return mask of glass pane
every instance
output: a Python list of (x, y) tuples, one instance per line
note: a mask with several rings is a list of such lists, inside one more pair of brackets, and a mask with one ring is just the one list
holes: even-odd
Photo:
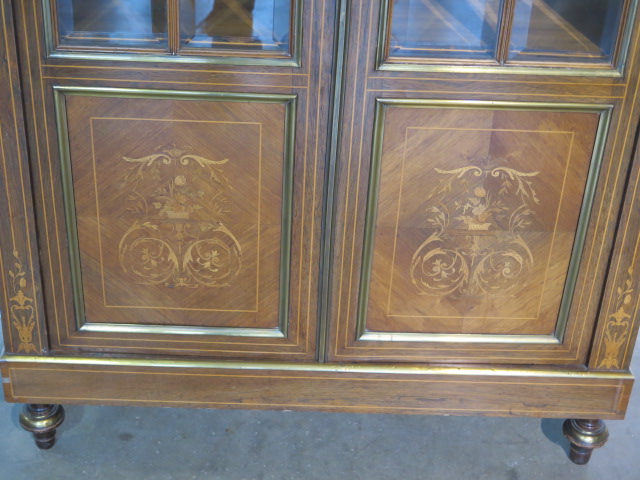
[(167, 47), (167, 23), (166, 0), (57, 0), (56, 5), (59, 39), (60, 46), (114, 47), (151, 48), (155, 49)]
[(292, 6), (292, 0), (181, 0), (180, 13), (182, 44), (187, 47), (236, 50), (281, 51), (289, 54), (290, 31)]
[(611, 63), (616, 45), (625, 0), (517, 0), (516, 4), (509, 59), (520, 61), (540, 61), (594, 63)]
[(391, 29), (389, 41), (389, 57), (463, 58), (468, 59), (490, 59), (494, 57), (498, 35), (498, 29), (502, 0), (391, 0), (390, 10), (391, 20)]

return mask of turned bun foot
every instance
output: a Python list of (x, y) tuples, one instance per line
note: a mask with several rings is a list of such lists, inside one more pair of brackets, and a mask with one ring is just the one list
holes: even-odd
[(33, 433), (36, 445), (41, 449), (48, 449), (54, 446), (56, 430), (64, 420), (64, 410), (61, 405), (35, 404), (26, 404), (19, 416), (20, 425), (26, 430)]
[(565, 436), (571, 444), (570, 453), (569, 457), (573, 463), (580, 465), (584, 465), (590, 460), (593, 450), (603, 446), (608, 439), (609, 434), (603, 420), (569, 419), (563, 423), (563, 432)]

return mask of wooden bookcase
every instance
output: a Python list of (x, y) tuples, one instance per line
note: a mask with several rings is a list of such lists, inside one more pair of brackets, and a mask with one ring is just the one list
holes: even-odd
[(69, 0), (1, 0), (0, 73), (1, 204), (0, 213), (0, 303), (5, 350), (0, 362), (6, 400), (27, 404), (20, 420), (43, 448), (50, 447), (64, 415), (61, 403), (285, 409), (395, 413), (565, 417), (574, 462), (583, 464), (608, 435), (601, 419), (623, 418), (633, 382), (629, 365), (638, 330), (639, 160), (636, 150), (640, 41), (636, 0), (215, 0), (139, 0), (125, 3)]

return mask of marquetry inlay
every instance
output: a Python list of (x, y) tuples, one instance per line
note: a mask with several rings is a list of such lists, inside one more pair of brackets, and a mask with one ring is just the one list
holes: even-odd
[(20, 342), (18, 348), (18, 352), (32, 353), (37, 353), (37, 349), (33, 342), (33, 335), (35, 324), (34, 300), (25, 293), (28, 288), (28, 283), (26, 273), (19, 255), (18, 250), (13, 251), (14, 260), (13, 268), (8, 272), (12, 282), (13, 296), (9, 298), (9, 305), (11, 322), (18, 333)]
[[(228, 200), (226, 196), (232, 187), (222, 168), (230, 159), (214, 160), (190, 153), (190, 147), (158, 146), (156, 153), (139, 158), (123, 157), (123, 161), (133, 165), (125, 171), (121, 187), (129, 192), (126, 209), (132, 219), (132, 223), (119, 242), (119, 261), (124, 272), (135, 282), (140, 284), (195, 288), (229, 286), (237, 276), (242, 266), (242, 248), (237, 238), (225, 224), (231, 212), (227, 209)], [(137, 189), (139, 182), (152, 181), (155, 186), (147, 195)], [(162, 167), (174, 165), (186, 167), (184, 172), (175, 175), (172, 170), (165, 174)], [(210, 186), (207, 194), (193, 181), (198, 178), (207, 178)]]
[(361, 283), (368, 303), (360, 305), (359, 331), (428, 334), (553, 335), (563, 310), (564, 295), (572, 281), (570, 263), (581, 250), (574, 248), (584, 203), (589, 174), (599, 167), (593, 156), (599, 121), (598, 113), (506, 108), (447, 108), (395, 105), (390, 101), (383, 114), (382, 142), (373, 160), (369, 204), (371, 210), (375, 204), (375, 217), (370, 217), (366, 242), (371, 242), (371, 256), (364, 257), (366, 270)]
[(58, 111), (66, 117), (59, 123), (67, 128), (59, 133), (63, 147), (62, 174), (73, 276), (74, 306), (80, 319), (90, 327), (95, 324), (181, 327), (266, 329), (265, 334), (283, 330), (287, 313), (284, 306), (289, 286), (290, 227), (293, 189), (291, 184), (293, 138), (288, 132), (294, 110), (291, 97), (266, 98), (260, 95), (209, 99), (189, 100), (189, 95), (177, 93), (176, 98), (121, 98), (116, 95), (70, 95), (58, 96)]
[(604, 356), (598, 366), (599, 368), (614, 369), (621, 369), (620, 358), (621, 348), (627, 343), (627, 337), (630, 332), (632, 303), (634, 291), (633, 278), (633, 267), (630, 267), (627, 272), (627, 277), (623, 286), (617, 287), (616, 310), (614, 313), (610, 314), (604, 330), (604, 343), (605, 347)]
[(426, 220), (435, 229), (416, 250), (412, 257), (409, 272), (413, 284), (422, 295), (506, 295), (517, 286), (526, 284), (534, 261), (534, 255), (526, 239), (520, 234), (532, 223), (530, 218), (535, 214), (530, 205), (540, 203), (532, 180), (539, 172), (522, 172), (506, 166), (505, 160), (487, 158), (476, 161), (474, 165), (448, 170), (434, 168), (435, 174), (443, 178), (437, 188), (427, 197)]

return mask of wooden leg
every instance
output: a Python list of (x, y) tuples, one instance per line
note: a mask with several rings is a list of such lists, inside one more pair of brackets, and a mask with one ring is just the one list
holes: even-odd
[(609, 434), (603, 420), (579, 419), (567, 419), (563, 425), (563, 432), (565, 436), (571, 444), (570, 457), (571, 461), (576, 464), (581, 465), (588, 463), (593, 450), (603, 446), (608, 439)]
[(48, 449), (54, 446), (56, 430), (64, 420), (64, 410), (61, 405), (37, 404), (26, 404), (19, 416), (19, 420), (22, 427), (33, 434), (37, 447), (41, 449)]

